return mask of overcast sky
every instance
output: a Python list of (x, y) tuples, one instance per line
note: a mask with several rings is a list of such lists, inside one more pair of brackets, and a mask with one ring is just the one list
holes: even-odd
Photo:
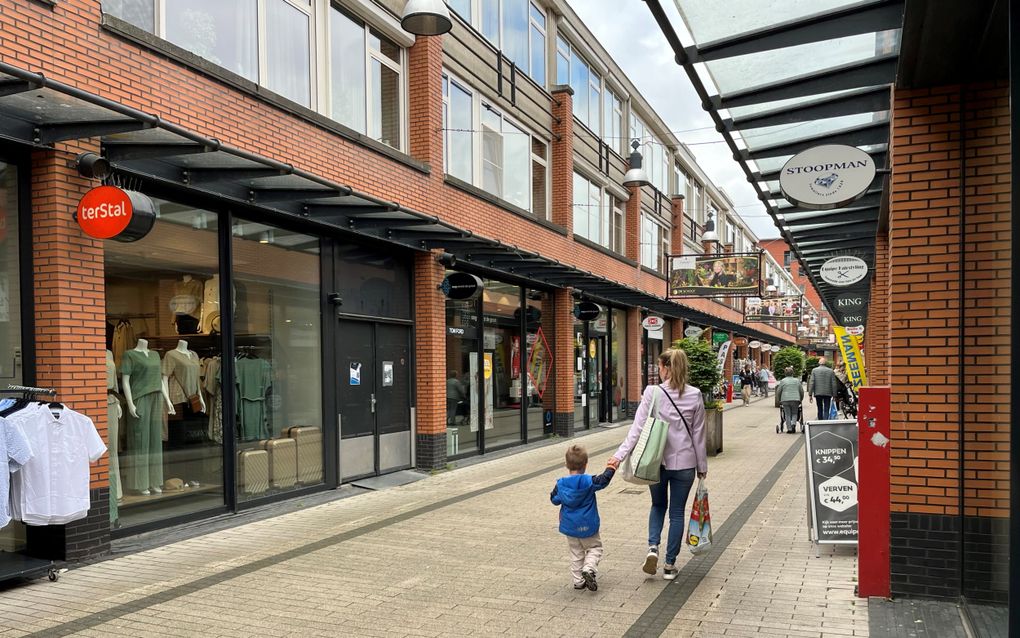
[[(779, 233), (745, 177), (738, 163), (734, 161), (721, 135), (715, 131), (711, 116), (701, 108), (699, 99), (684, 70), (674, 62), (674, 54), (643, 0), (567, 0), (571, 6), (623, 70), (644, 97), (681, 141), (687, 144), (703, 170), (716, 185), (726, 191), (748, 225), (761, 239), (778, 237)], [(679, 16), (671, 0), (663, 0), (662, 5), (678, 22)], [(693, 44), (684, 40), (684, 45)]]

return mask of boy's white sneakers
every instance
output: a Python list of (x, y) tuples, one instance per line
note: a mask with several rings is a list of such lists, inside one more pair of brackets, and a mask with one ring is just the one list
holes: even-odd
[(657, 572), (658, 550), (656, 546), (651, 546), (648, 550), (642, 569), (646, 574), (653, 575)]

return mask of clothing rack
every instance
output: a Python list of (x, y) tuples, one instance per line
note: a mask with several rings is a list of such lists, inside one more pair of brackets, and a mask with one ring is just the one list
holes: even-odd
[[(57, 568), (56, 564), (50, 560), (36, 558), (21, 552), (10, 552), (0, 551), (0, 582), (16, 579), (29, 579), (47, 576), (50, 581), (56, 582), (65, 570)], [(54, 397), (58, 394), (55, 389), (11, 384), (4, 389), (0, 389), (0, 394), (13, 394), (20, 393), (24, 399), (29, 399), (34, 396), (41, 395)]]

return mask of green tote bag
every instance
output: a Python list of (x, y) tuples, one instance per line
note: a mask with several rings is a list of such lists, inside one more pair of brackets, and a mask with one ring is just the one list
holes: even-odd
[(661, 387), (656, 386), (653, 396), (652, 406), (646, 419), (640, 436), (633, 452), (633, 470), (635, 478), (651, 483), (658, 483), (660, 478), (660, 470), (665, 449), (669, 424), (659, 416), (658, 407), (660, 395), (663, 391)]

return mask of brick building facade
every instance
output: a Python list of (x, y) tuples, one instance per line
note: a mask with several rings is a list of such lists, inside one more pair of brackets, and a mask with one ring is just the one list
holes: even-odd
[[(57, 389), (59, 400), (90, 417), (118, 460), (106, 456), (92, 468), (90, 516), (65, 526), (5, 530), (4, 545), (47, 558), (74, 559), (105, 552), (112, 538), (336, 486), (353, 478), (408, 468), (438, 469), (450, 460), (632, 416), (647, 377), (649, 355), (692, 324), (777, 345), (792, 342), (792, 335), (769, 325), (743, 324), (740, 310), (706, 298), (665, 303), (665, 253), (699, 253), (702, 196), (724, 199), (565, 4), (551, 1), (528, 4), (540, 41), (529, 64), (513, 61), (462, 15), (448, 36), (414, 38), (399, 29), (400, 0), (301, 3), (261, 0), (257, 6), (308, 37), (307, 59), (283, 56), (272, 31), (244, 31), (242, 11), (228, 20), (211, 4), (182, 21), (159, 1), (0, 1), (2, 161), (6, 171), (4, 221), (10, 308), (21, 321), (2, 336), (15, 367), (2, 371), (11, 381)], [(132, 244), (88, 238), (71, 215), (82, 195), (101, 181), (80, 176), (78, 157), (83, 152), (101, 153), (113, 167), (105, 182), (150, 196), (159, 216), (149, 237)], [(147, 455), (137, 448), (143, 422), (158, 439), (160, 414), (147, 421), (126, 396), (123, 359), (141, 337), (160, 359), (171, 411), (163, 411), (163, 442)], [(599, 117), (574, 105), (580, 92), (557, 79), (561, 60), (580, 68), (601, 97)], [(640, 137), (653, 186), (624, 188), (626, 140)], [(472, 299), (455, 302), (438, 289), (451, 271), (475, 274), (483, 286)], [(195, 390), (166, 363), (172, 357), (201, 362), (201, 387)], [(358, 85), (332, 47), (350, 43), (367, 70)], [(572, 315), (579, 300), (601, 305), (601, 319), (578, 323)], [(699, 181), (689, 204), (674, 194), (679, 173)], [(640, 322), (655, 313), (667, 318), (668, 330), (650, 337)], [(306, 69), (304, 76), (280, 72), (282, 59)], [(638, 235), (647, 228), (661, 238), (646, 248)], [(192, 411), (187, 395), (202, 396), (205, 411)], [(574, 190), (589, 183), (587, 199)]]

